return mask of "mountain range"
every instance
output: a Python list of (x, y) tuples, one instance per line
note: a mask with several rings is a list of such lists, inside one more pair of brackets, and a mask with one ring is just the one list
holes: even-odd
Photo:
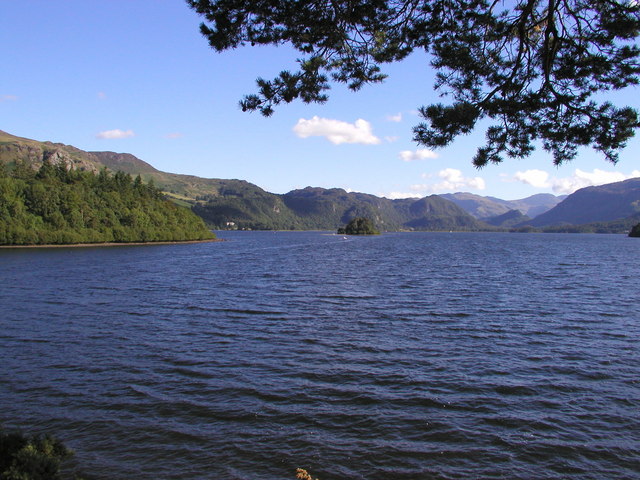
[(551, 209), (563, 200), (567, 196), (555, 196), (551, 194), (538, 194), (518, 200), (503, 200), (498, 198), (487, 196), (482, 196), (470, 193), (462, 192), (450, 194), (441, 194), (442, 197), (455, 203), (478, 219), (485, 220), (491, 219), (507, 213), (512, 210), (517, 210), (523, 215), (533, 218)]
[(627, 231), (640, 213), (640, 178), (607, 185), (582, 189), (566, 197), (542, 194), (511, 201), (463, 192), (415, 198), (393, 200), (364, 193), (348, 192), (342, 189), (329, 189), (309, 187), (282, 194), (274, 194), (244, 180), (228, 179), (208, 179), (195, 176), (163, 172), (130, 154), (110, 152), (88, 152), (61, 143), (43, 142), (19, 137), (0, 131), (0, 162), (11, 166), (21, 162), (37, 169), (44, 162), (58, 163), (63, 162), (75, 168), (97, 172), (103, 168), (138, 175), (147, 182), (151, 181), (175, 202), (191, 209), (200, 216), (213, 228), (321, 230), (334, 230), (358, 216), (370, 217), (382, 231), (410, 230), (440, 230), (473, 231), (517, 228), (521, 229), (548, 228), (561, 231), (568, 226), (585, 225), (585, 231)]

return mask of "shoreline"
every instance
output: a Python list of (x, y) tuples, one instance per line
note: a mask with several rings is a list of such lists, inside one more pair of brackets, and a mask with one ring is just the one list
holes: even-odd
[(53, 248), (77, 248), (100, 247), (134, 246), (144, 246), (163, 245), (208, 243), (223, 242), (223, 239), (216, 238), (214, 239), (196, 240), (174, 241), (141, 242), (115, 242), (93, 243), (63, 244), (41, 244), (19, 245), (0, 245), (0, 249), (12, 249)]

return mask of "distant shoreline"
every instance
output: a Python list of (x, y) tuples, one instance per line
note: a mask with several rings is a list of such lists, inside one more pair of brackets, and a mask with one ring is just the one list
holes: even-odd
[(12, 249), (16, 248), (20, 249), (41, 248), (76, 248), (99, 247), (135, 246), (169, 245), (180, 244), (189, 244), (204, 243), (221, 242), (225, 240), (216, 238), (214, 239), (197, 240), (175, 241), (128, 242), (81, 243), (75, 244), (43, 244), (21, 245), (0, 245), (0, 249)]

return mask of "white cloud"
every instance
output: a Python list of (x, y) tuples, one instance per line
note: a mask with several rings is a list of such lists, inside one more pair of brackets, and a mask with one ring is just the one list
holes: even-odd
[(545, 171), (534, 169), (521, 172), (517, 172), (514, 176), (515, 179), (523, 183), (525, 183), (538, 188), (544, 188), (549, 186), (549, 174)]
[(480, 177), (464, 177), (461, 171), (456, 169), (449, 168), (439, 171), (438, 175), (443, 181), (433, 186), (435, 191), (444, 191), (465, 189), (480, 190), (484, 190), (486, 187), (485, 181)]
[(9, 101), (15, 101), (19, 98), (17, 96), (13, 95), (1, 95), (0, 98), (0, 102)]
[(417, 149), (419, 150), (412, 151), (406, 150), (399, 152), (398, 156), (402, 161), (408, 162), (418, 160), (430, 159), (434, 159), (438, 157), (438, 154), (430, 150), (426, 149)]
[(555, 193), (568, 194), (572, 193), (581, 188), (606, 184), (620, 181), (637, 176), (640, 172), (636, 171), (629, 176), (625, 175), (620, 172), (609, 172), (594, 168), (593, 172), (586, 172), (576, 168), (573, 176), (565, 178), (555, 178), (551, 180), (551, 184), (552, 188)]
[(640, 170), (634, 170), (629, 176), (619, 172), (606, 171), (598, 169), (588, 172), (576, 169), (572, 176), (563, 178), (551, 177), (547, 172), (539, 170), (529, 170), (522, 172), (516, 172), (512, 178), (523, 183), (525, 183), (537, 188), (551, 188), (557, 194), (570, 194), (579, 189), (591, 186), (595, 186), (622, 181), (631, 178), (640, 177)]
[(119, 139), (131, 137), (135, 135), (132, 130), (128, 130), (124, 131), (119, 129), (111, 130), (100, 132), (96, 135), (96, 138), (103, 139)]
[(380, 195), (382, 196), (389, 199), (393, 200), (397, 199), (414, 198), (420, 198), (420, 195), (416, 194), (417, 193), (399, 192), (390, 192), (390, 193)]
[(392, 143), (398, 141), (399, 139), (399, 137), (397, 136), (385, 136), (384, 138), (388, 143)]
[(387, 121), (394, 122), (401, 122), (402, 120), (402, 115), (403, 114), (399, 113), (394, 115), (389, 115), (386, 117)]
[[(480, 177), (464, 177), (460, 170), (451, 168), (440, 170), (437, 175), (442, 181), (430, 184), (417, 184), (410, 187), (413, 191), (420, 192), (440, 193), (465, 190), (483, 190), (487, 187), (485, 181)], [(433, 178), (434, 175), (425, 175), (424, 178)]]
[(337, 145), (342, 143), (361, 144), (378, 144), (382, 141), (372, 133), (371, 124), (363, 119), (359, 119), (353, 124), (337, 120), (322, 118), (315, 116), (310, 119), (300, 119), (293, 129), (297, 136), (301, 138), (306, 138), (312, 136), (319, 136), (327, 138), (330, 142)]

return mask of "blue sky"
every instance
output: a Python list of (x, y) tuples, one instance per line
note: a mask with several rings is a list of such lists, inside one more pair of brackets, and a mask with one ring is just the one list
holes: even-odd
[[(438, 100), (433, 88), (433, 75), (423, 55), (417, 53), (402, 63), (387, 66), (388, 79), (381, 85), (367, 86), (355, 94), (340, 84), (331, 89), (329, 102), (323, 105), (296, 103), (279, 107), (271, 118), (239, 111), (238, 102), (243, 95), (254, 92), (256, 77), (272, 78), (282, 69), (295, 69), (296, 53), (287, 48), (243, 48), (219, 54), (210, 49), (198, 29), (201, 19), (181, 0), (3, 0), (0, 19), (0, 38), (4, 69), (0, 82), (0, 128), (14, 135), (69, 144), (85, 150), (129, 152), (161, 170), (212, 178), (236, 178), (250, 181), (271, 192), (280, 193), (307, 186), (338, 187), (392, 198), (464, 191), (507, 199), (521, 198), (537, 193), (567, 194), (582, 186), (612, 182), (640, 175), (640, 138), (633, 139), (622, 153), (618, 165), (612, 165), (591, 149), (584, 149), (574, 162), (555, 168), (549, 155), (540, 148), (528, 159), (510, 160), (478, 170), (470, 163), (477, 147), (483, 143), (483, 130), (455, 141), (451, 147), (433, 152), (421, 149), (412, 141), (412, 126), (419, 122), (415, 109)], [(640, 88), (614, 94), (619, 103), (640, 107)]]

